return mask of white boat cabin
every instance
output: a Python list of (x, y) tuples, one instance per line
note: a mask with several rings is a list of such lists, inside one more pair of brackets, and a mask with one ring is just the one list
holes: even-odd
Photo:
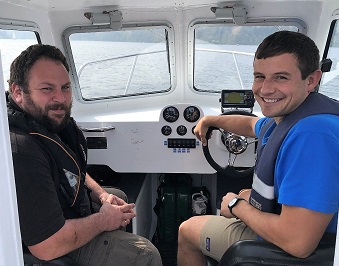
[[(318, 91), (339, 100), (339, 0), (246, 0), (242, 1), (190, 0), (175, 1), (171, 0), (92, 0), (0, 0), (0, 87), (3, 92), (8, 89), (9, 68), (13, 59), (29, 45), (39, 43), (55, 45), (63, 51), (69, 63), (73, 94), (73, 104), (72, 115), (87, 138), (89, 170), (100, 184), (120, 187), (136, 205), (137, 216), (128, 230), (152, 240), (157, 226), (157, 216), (154, 211), (158, 195), (156, 190), (165, 174), (189, 174), (192, 179), (192, 187), (206, 189), (210, 195), (210, 212), (217, 215), (222, 196), (228, 191), (239, 191), (243, 186), (251, 184), (251, 177), (234, 179), (222, 171), (228, 164), (238, 171), (251, 169), (254, 164), (256, 147), (255, 140), (238, 137), (215, 131), (209, 141), (209, 152), (215, 164), (223, 167), (218, 172), (205, 156), (201, 145), (192, 132), (199, 119), (206, 115), (217, 115), (229, 110), (244, 111), (261, 116), (259, 105), (252, 102), (250, 92), (253, 79), (253, 57), (258, 44), (271, 33), (282, 30), (298, 31), (306, 34), (314, 40), (320, 50), (324, 72)], [(4, 94), (0, 92), (0, 152), (3, 158), (0, 162), (1, 176), (0, 207), (0, 265), (23, 265), (15, 189)], [(338, 243), (333, 265), (339, 265)]]

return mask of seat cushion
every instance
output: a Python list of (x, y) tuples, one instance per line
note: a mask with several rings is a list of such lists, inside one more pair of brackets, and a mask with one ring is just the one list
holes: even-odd
[(287, 253), (278, 247), (266, 241), (248, 240), (242, 240), (233, 244), (224, 254), (218, 265), (221, 266), (240, 266), (271, 265), (297, 265), (320, 266), (318, 265), (327, 266), (333, 265), (334, 255), (334, 244), (320, 244), (314, 252), (307, 258), (303, 259), (297, 258)]

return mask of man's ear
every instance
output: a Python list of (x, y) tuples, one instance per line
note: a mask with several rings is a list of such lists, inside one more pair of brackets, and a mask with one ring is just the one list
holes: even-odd
[(12, 96), (13, 100), (17, 103), (21, 103), (22, 101), (23, 96), (21, 95), (23, 95), (23, 91), (22, 90), (18, 84), (14, 82), (11, 86)]
[(320, 80), (322, 76), (322, 71), (318, 69), (318, 70), (315, 71), (307, 77), (307, 84), (308, 88), (307, 88), (309, 92), (315, 91), (314, 90), (319, 83)]

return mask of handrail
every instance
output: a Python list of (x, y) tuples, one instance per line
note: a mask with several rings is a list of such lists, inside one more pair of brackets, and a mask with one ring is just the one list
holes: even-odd
[(108, 131), (116, 129), (115, 128), (114, 126), (98, 127), (90, 128), (86, 127), (78, 126), (81, 131), (86, 132), (104, 132)]
[(242, 89), (244, 89), (244, 88), (238, 65), (237, 58), (236, 60), (236, 55), (243, 55), (250, 56), (254, 57), (254, 53), (243, 52), (227, 50), (220, 50), (212, 49), (196, 48), (196, 50), (201, 51), (209, 52), (222, 53), (232, 54), (235, 65), (237, 72), (240, 84)]
[[(131, 81), (134, 74), (136, 64), (139, 57), (139, 56), (144, 55), (154, 54), (164, 52), (166, 52), (166, 50), (156, 50), (158, 51), (143, 52), (132, 54), (126, 55), (107, 58), (105, 59), (89, 61), (84, 63), (79, 69), (78, 73), (77, 74), (79, 79), (81, 75), (84, 68), (91, 64), (93, 64), (122, 59), (126, 58), (135, 57), (131, 69), (125, 88), (124, 95), (126, 95), (129, 87), (130, 87)], [(232, 54), (238, 75), (239, 80), (242, 88), (243, 88), (243, 84), (240, 73), (237, 60), (235, 55), (239, 55), (254, 56), (254, 53), (243, 52), (227, 50), (206, 49), (202, 48), (196, 48), (197, 51), (211, 52)]]
[(254, 56), (254, 53), (244, 52), (228, 50), (224, 50), (210, 49), (200, 48), (196, 48), (196, 50), (200, 51), (213, 52), (220, 53), (237, 54), (241, 55)]
[(79, 78), (81, 74), (81, 73), (86, 66), (90, 64), (99, 63), (114, 60), (126, 58), (132, 57), (136, 57), (140, 55), (145, 55), (158, 53), (167, 51), (165, 50), (159, 50), (157, 51), (145, 52), (133, 54), (120, 56), (107, 58), (105, 59), (89, 61), (83, 64), (79, 69), (78, 73), (77, 74)]
[(80, 67), (78, 72), (77, 75), (79, 79), (80, 77), (82, 72), (85, 67), (91, 64), (101, 63), (104, 62), (121, 59), (133, 57), (135, 57), (134, 61), (132, 65), (131, 71), (129, 75), (127, 85), (126, 83), (124, 95), (126, 95), (127, 92), (131, 82), (132, 77), (134, 73), (136, 63), (139, 56), (142, 55), (156, 54), (157, 53), (166, 52), (166, 50), (159, 50), (157, 51), (143, 52), (132, 54), (120, 56), (112, 57), (104, 59), (99, 60), (95, 60), (86, 62)]

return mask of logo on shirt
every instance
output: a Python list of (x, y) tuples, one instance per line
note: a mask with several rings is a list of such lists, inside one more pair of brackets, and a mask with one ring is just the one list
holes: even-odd
[(262, 205), (257, 201), (251, 197), (250, 198), (250, 203), (251, 205), (259, 210), (262, 210)]
[(77, 175), (65, 169), (63, 169), (63, 170), (71, 188), (72, 188), (74, 194), (76, 194), (77, 189), (78, 179)]
[(209, 251), (210, 251), (210, 239), (208, 236), (206, 239), (206, 244), (205, 242), (206, 246), (206, 250)]

